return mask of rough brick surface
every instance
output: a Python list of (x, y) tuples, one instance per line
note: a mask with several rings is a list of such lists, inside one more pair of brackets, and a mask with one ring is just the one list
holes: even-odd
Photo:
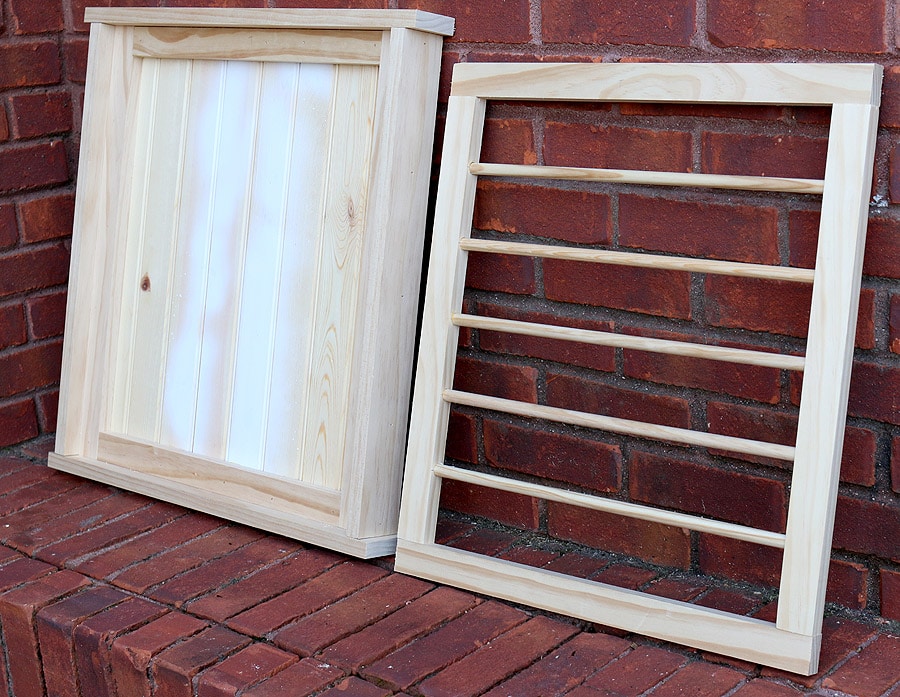
[(458, 357), (453, 385), (454, 389), (533, 403), (537, 401), (537, 370), (530, 366), (516, 366), (464, 357)]
[(61, 140), (48, 143), (30, 144), (0, 149), (0, 194), (7, 194), (67, 182), (69, 175), (65, 148)]
[(446, 480), (442, 486), (441, 504), (444, 508), (462, 513), (477, 515), (484, 515), (507, 525), (519, 528), (534, 530), (539, 526), (539, 504), (537, 499), (526, 496), (451, 480)]
[(154, 695), (161, 697), (193, 697), (193, 680), (200, 671), (216, 663), (250, 643), (250, 639), (223, 627), (212, 627), (164, 651), (154, 658), (151, 669), (155, 685)]
[(545, 42), (597, 44), (651, 44), (667, 46), (688, 46), (694, 31), (694, 3), (687, 0), (663, 0), (655, 6), (653, 13), (646, 12), (646, 6), (635, 0), (628, 0), (611, 4), (601, 3), (581, 3), (576, 0), (541, 0), (542, 36)]
[(264, 644), (253, 644), (203, 672), (197, 683), (197, 697), (232, 697), (297, 661), (297, 657)]
[(692, 136), (688, 133), (666, 130), (650, 130), (612, 126), (601, 126), (579, 123), (550, 122), (545, 126), (544, 152), (545, 164), (559, 166), (591, 167), (664, 171), (689, 171), (691, 167)]
[(900, 638), (885, 635), (879, 637), (823, 681), (823, 687), (865, 697), (875, 697), (884, 693), (890, 688), (900, 683), (900, 675), (897, 671), (897, 665), (900, 660)]
[(243, 697), (304, 697), (318, 692), (343, 674), (339, 669), (311, 659), (303, 659), (279, 672), (243, 693)]

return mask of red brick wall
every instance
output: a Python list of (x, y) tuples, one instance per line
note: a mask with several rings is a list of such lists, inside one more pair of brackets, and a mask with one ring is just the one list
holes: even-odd
[[(448, 92), (450, 64), (460, 61), (674, 61), (877, 61), (887, 66), (857, 341), (829, 598), (846, 607), (900, 620), (900, 210), (900, 86), (900, 34), (895, 27), (895, 0), (827, 2), (808, 0), (662, 0), (658, 2), (563, 0), (165, 0), (123, 4), (417, 8), (452, 15), (457, 19), (457, 34), (446, 43), (440, 114)], [(86, 0), (1, 0), (0, 41), (0, 447), (54, 430), (68, 252), (87, 38), (81, 16)], [(789, 442), (796, 426), (798, 381), (778, 371), (471, 331), (463, 333), (458, 385), (526, 400), (732, 434)], [(829, 115), (818, 109), (661, 108), (626, 104), (601, 106), (495, 104), (490, 106), (484, 160), (515, 162), (820, 177)], [(491, 261), (472, 254), (467, 306), (504, 317), (550, 320), (561, 313), (570, 325), (784, 350), (798, 350), (807, 319), (808, 292), (766, 281), (692, 277), (680, 272), (589, 268), (573, 262), (508, 258)], [(486, 181), (478, 194), (475, 226), (487, 234), (696, 254), (765, 263), (812, 264), (817, 218), (814, 202), (800, 197), (720, 194), (549, 183), (530, 189)], [(625, 498), (782, 530), (790, 487), (784, 463), (604, 436), (572, 429), (462, 412), (455, 414), (448, 453), (486, 468), (507, 469)], [(768, 584), (777, 578), (778, 555), (747, 545), (450, 484), (443, 500), (449, 510), (636, 557), (643, 561)]]

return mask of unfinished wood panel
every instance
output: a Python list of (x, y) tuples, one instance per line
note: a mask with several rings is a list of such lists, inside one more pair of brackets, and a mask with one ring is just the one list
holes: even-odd
[(247, 60), (257, 62), (291, 62), (337, 64), (343, 63), (379, 65), (381, 32), (371, 31), (285, 30), (159, 27), (137, 27), (134, 38), (134, 55), (139, 57), (204, 59), (209, 60)]
[[(395, 569), (598, 622), (806, 674), (816, 672), (855, 325), (882, 68), (872, 65), (639, 65), (460, 64), (455, 70), (449, 109), (411, 425), (412, 433), (425, 433), (409, 442)], [(685, 527), (785, 549), (777, 622), (766, 623), (618, 589), (434, 544), (441, 477), (672, 525), (680, 515), (450, 466), (443, 463), (449, 403), (649, 438), (781, 458), (794, 463), (787, 531), (783, 536), (762, 530), (719, 528), (720, 521), (680, 520)], [(774, 182), (676, 176), (483, 164), (476, 161), (486, 99), (544, 99), (813, 104), (835, 102), (824, 183), (810, 181)], [(796, 447), (738, 439), (452, 390), (458, 326), (487, 329), (805, 371)], [(605, 181), (641, 179), (640, 183), (693, 185), (812, 192), (821, 187), (823, 206), (816, 270), (812, 270), (470, 238), (473, 208), (471, 197), (477, 174)], [(639, 338), (639, 345), (609, 334), (461, 314), (467, 250), (774, 279), (813, 284), (812, 316), (805, 357), (771, 356)]]

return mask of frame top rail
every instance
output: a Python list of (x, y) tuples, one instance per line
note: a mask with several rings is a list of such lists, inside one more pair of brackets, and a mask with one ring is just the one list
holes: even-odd
[(576, 64), (562, 63), (528, 64), (461, 63), (454, 66), (451, 95), (508, 100), (536, 100), (721, 103), (804, 105), (828, 105), (839, 103), (877, 104), (880, 99), (882, 68), (874, 64), (752, 64), (732, 63), (710, 64)]
[(446, 16), (417, 10), (344, 10), (340, 9), (254, 8), (246, 9), (228, 8), (115, 8), (88, 7), (85, 11), (85, 22), (115, 25), (268, 28), (272, 29), (283, 28), (381, 30), (400, 28), (412, 29), (447, 36), (454, 34), (455, 19)]

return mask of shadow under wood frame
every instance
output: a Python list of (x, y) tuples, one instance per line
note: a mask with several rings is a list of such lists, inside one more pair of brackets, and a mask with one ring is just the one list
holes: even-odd
[[(882, 70), (871, 64), (460, 64), (455, 67), (448, 112), (411, 421), (396, 562), (399, 571), (596, 622), (804, 674), (816, 673), (855, 329)], [(491, 319), (493, 329), (615, 346), (628, 342), (643, 350), (778, 367), (804, 371), (797, 440), (794, 447), (719, 436), (452, 390), (459, 326), (473, 327), (486, 320), (460, 313), (468, 250), (664, 268), (683, 268), (708, 273), (773, 278), (814, 284), (805, 358), (743, 352), (518, 322)], [(445, 478), (754, 542), (784, 549), (777, 620), (772, 623), (567, 576), (434, 543), (441, 481)], [(815, 271), (716, 261), (470, 239), (476, 183), (479, 176), (527, 177), (822, 194), (822, 214)], [(804, 105), (828, 105), (832, 112), (824, 180), (508, 165), (479, 163), (486, 100), (525, 100)], [(636, 436), (726, 449), (792, 461), (791, 498), (785, 535), (461, 469), (443, 464), (450, 405), (461, 404), (527, 417), (536, 417)]]

